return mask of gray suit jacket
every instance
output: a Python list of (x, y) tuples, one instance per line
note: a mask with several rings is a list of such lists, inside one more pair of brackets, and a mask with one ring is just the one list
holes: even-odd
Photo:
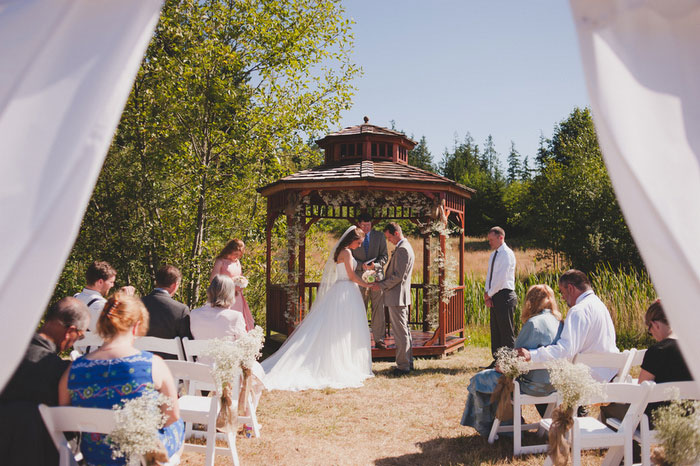
[(365, 253), (364, 247), (362, 245), (352, 251), (352, 255), (356, 259), (357, 263), (355, 271), (361, 276), (364, 271), (362, 268), (363, 263), (370, 259), (375, 258), (375, 269), (380, 280), (383, 276), (383, 269), (388, 259), (388, 252), (386, 239), (383, 233), (376, 230), (371, 230), (369, 242), (368, 253)]
[(378, 283), (384, 293), (384, 304), (389, 307), (396, 306), (408, 306), (411, 302), (411, 279), (415, 256), (412, 247), (406, 238), (395, 249), (387, 266), (386, 273), (386, 278)]

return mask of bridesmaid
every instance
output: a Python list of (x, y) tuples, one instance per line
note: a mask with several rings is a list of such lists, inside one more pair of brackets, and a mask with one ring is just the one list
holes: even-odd
[[(220, 274), (228, 276), (233, 279), (242, 275), (240, 259), (243, 255), (245, 250), (245, 246), (243, 241), (239, 239), (231, 239), (217, 256), (212, 270), (210, 276), (210, 282), (215, 276)], [(235, 303), (230, 308), (242, 313), (245, 320), (246, 331), (250, 331), (254, 328), (255, 324), (252, 314), (240, 288), (236, 287)]]

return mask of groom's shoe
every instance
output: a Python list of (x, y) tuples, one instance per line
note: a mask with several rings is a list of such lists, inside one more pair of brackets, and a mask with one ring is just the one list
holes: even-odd
[(401, 376), (408, 375), (410, 372), (410, 370), (404, 370), (397, 368), (399, 367), (394, 367), (392, 370), (391, 374), (394, 376)]
[(383, 349), (381, 350), (387, 349), (387, 347), (385, 343), (381, 341), (377, 341), (376, 343), (375, 341), (375, 348), (378, 349)]

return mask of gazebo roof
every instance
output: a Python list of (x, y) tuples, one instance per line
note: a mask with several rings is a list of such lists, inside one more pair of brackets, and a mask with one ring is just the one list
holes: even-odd
[[(384, 161), (362, 160), (355, 163), (331, 164), (325, 164), (290, 175), (258, 189), (260, 193), (267, 197), (285, 189), (301, 189), (305, 188), (320, 189), (336, 189), (347, 188), (351, 189), (366, 188), (386, 188), (407, 189), (436, 189), (449, 191), (469, 199), (475, 190), (442, 176), (406, 164)], [(391, 131), (384, 128), (374, 127), (386, 131)]]
[(417, 143), (408, 137), (403, 133), (382, 127), (366, 123), (363, 124), (347, 127), (335, 132), (327, 134), (324, 138), (320, 139), (316, 142), (319, 146), (323, 147), (325, 141), (326, 141), (330, 138), (334, 138), (342, 136), (374, 135), (397, 137), (404, 139), (408, 142), (415, 146)]

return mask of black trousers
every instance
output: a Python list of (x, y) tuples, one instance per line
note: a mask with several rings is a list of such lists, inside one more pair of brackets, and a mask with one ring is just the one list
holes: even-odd
[(491, 350), (494, 357), (497, 350), (501, 347), (505, 346), (510, 348), (514, 347), (515, 338), (513, 321), (515, 309), (517, 305), (517, 296), (513, 290), (503, 289), (492, 296), (493, 305), (490, 309)]

